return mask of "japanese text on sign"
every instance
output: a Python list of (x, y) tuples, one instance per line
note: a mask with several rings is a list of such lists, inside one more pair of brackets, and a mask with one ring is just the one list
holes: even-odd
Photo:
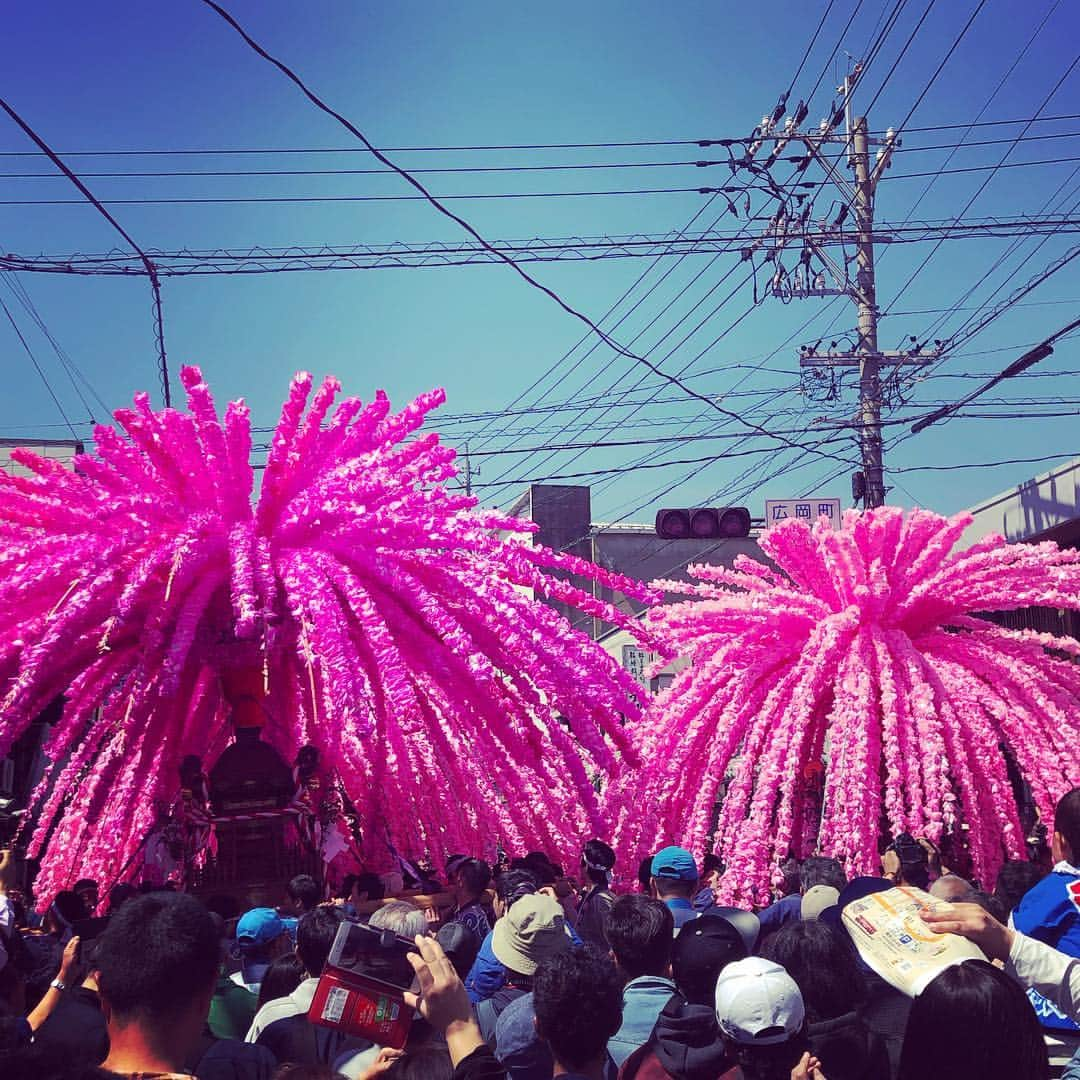
[(657, 653), (648, 651), (629, 645), (624, 645), (622, 649), (622, 661), (624, 669), (645, 688), (649, 690), (649, 681), (646, 677), (645, 673), (647, 669), (657, 658)]
[(839, 530), (841, 526), (841, 501), (837, 499), (815, 498), (803, 498), (805, 499), (765, 500), (765, 528), (770, 528), (788, 519), (801, 519), (813, 525), (821, 515), (828, 517), (834, 529)]

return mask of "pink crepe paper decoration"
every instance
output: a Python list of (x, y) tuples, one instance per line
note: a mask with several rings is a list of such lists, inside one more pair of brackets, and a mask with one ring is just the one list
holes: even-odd
[[(691, 566), (696, 583), (653, 583), (691, 599), (649, 611), (647, 623), (666, 657), (685, 656), (691, 662), (651, 705), (640, 727), (643, 770), (616, 783), (609, 800), (618, 850), (642, 855), (674, 841), (700, 854), (715, 829), (717, 851), (727, 868), (722, 884), (728, 903), (764, 903), (780, 859), (818, 852), (842, 859), (850, 875), (879, 873), (879, 836), (905, 831), (937, 841), (966, 822), (975, 872), (982, 883), (992, 883), (1003, 857), (1024, 857), (1024, 840), (1006, 766), (1006, 751), (1029, 786), (1043, 821), (1051, 820), (1056, 800), (1080, 779), (1080, 642), (1033, 631), (1007, 629), (975, 615), (1035, 605), (1080, 610), (1080, 553), (1051, 544), (1009, 544), (996, 535), (958, 552), (952, 550), (972, 518), (885, 507), (866, 514), (846, 513), (841, 531), (792, 519), (763, 534), (760, 545), (777, 570), (740, 555), (733, 568)], [(823, 806), (813, 795), (814, 777), (824, 772)]]
[(395, 415), (381, 391), (370, 404), (346, 398), (330, 413), (340, 384), (329, 377), (313, 395), (311, 375), (296, 375), (273, 435), (258, 500), (254, 505), (250, 418), (243, 402), (231, 403), (222, 422), (198, 368), (185, 368), (189, 411), (153, 411), (145, 394), (95, 435), (96, 454), (78, 457), (76, 473), (24, 451), (13, 454), (34, 476), (0, 476), (0, 755), (55, 696), (66, 694), (64, 711), (46, 746), (55, 768), (40, 788), (31, 852), (43, 856), (37, 891), (46, 898), (81, 875), (108, 883), (138, 867), (138, 848), (155, 822), (155, 801), (176, 798), (181, 757), (195, 752), (211, 763), (232, 734), (221, 686), (262, 670), (267, 691), (265, 737), (290, 760), (300, 744), (313, 742), (342, 779), (372, 844), (440, 857), (451, 851), (542, 848), (569, 859), (602, 821), (593, 779), (612, 773), (630, 753), (624, 722), (640, 712), (640, 688), (608, 655), (532, 594), (554, 598), (621, 626), (634, 620), (564, 579), (577, 574), (647, 602), (655, 595), (642, 585), (521, 539), (534, 525), (475, 509), (476, 501), (442, 486), (455, 477), (454, 452), (418, 430), (444, 393), (427, 393)]

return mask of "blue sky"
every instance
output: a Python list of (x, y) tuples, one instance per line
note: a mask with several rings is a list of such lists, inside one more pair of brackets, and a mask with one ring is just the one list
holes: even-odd
[[(768, 5), (717, 3), (386, 4), (234, 0), (229, 10), (379, 146), (680, 140), (745, 135), (788, 85), (826, 5), (825, 0), (780, 0)], [(576, 345), (583, 327), (504, 266), (165, 279), (166, 340), (174, 374), (181, 363), (200, 363), (221, 400), (244, 395), (261, 425), (272, 423), (291, 372), (301, 368), (340, 376), (348, 392), (367, 397), (380, 386), (398, 403), (435, 384), (447, 387), (449, 419), (431, 425), (473, 450), (743, 432), (739, 424), (706, 411), (605, 347), (577, 350), (523, 402), (547, 404), (643, 384), (629, 400), (666, 399), (637, 410), (547, 413), (484, 425), (454, 421), (453, 415), (501, 409)], [(61, 0), (9, 12), (2, 94), (58, 151), (348, 147), (354, 143), (198, 0), (152, 5), (117, 0), (102, 7)], [(317, 204), (117, 205), (110, 208), (142, 246), (167, 249), (459, 240), (460, 230), (421, 201)], [(767, 428), (803, 432), (816, 418), (848, 418), (853, 390), (830, 403), (797, 395), (799, 342), (834, 338), (855, 324), (849, 300), (766, 300), (685, 371), (692, 385)], [(1030, 117), (1076, 56), (1080, 10), (1064, 0), (995, 99), (987, 98), (1053, 2), (988, 1), (909, 123), (922, 128), (971, 121)], [(54, 336), (107, 403), (121, 406), (138, 389), (158, 390), (146, 280), (22, 274), (20, 278)], [(769, 453), (596, 476), (594, 517), (648, 519), (655, 507), (740, 497), (758, 514), (763, 498), (815, 493), (848, 497), (848, 476), (823, 482), (840, 465), (779, 447)], [(660, 233), (685, 225), (706, 200), (694, 194), (452, 202), (451, 206), (491, 239)], [(738, 257), (696, 255), (681, 262), (614, 333), (626, 343), (659, 315), (634, 347), (674, 374), (752, 305), (747, 284), (672, 356), (666, 354), (743, 275), (718, 283)], [(1033, 411), (1070, 411), (1074, 405), (989, 405), (982, 412), (1024, 412), (1026, 420), (958, 419), (903, 442), (886, 460), (898, 469), (1080, 452), (1074, 417), (1031, 419)], [(875, 131), (902, 121), (975, 7), (977, 0), (937, 0), (903, 58), (889, 71), (927, 5), (908, 0), (856, 97), (856, 112), (882, 90), (869, 117)], [(949, 400), (975, 385), (957, 374), (996, 371), (1037, 340), (1076, 318), (1080, 260), (1048, 281), (907, 394), (915, 402)], [(1080, 121), (1034, 124), (1029, 134), (1060, 136), (1017, 145), (1008, 162), (1077, 158), (1077, 162), (1000, 170), (966, 216), (1035, 214), (1080, 203)], [(397, 176), (87, 178), (100, 198), (410, 193)], [(934, 329), (935, 312), (953, 303), (1016, 240), (984, 237), (947, 242), (902, 297), (880, 329), (885, 349)], [(987, 172), (912, 179), (892, 175), (940, 169), (950, 151), (919, 148), (955, 142), (961, 130), (910, 133), (877, 197), (878, 222), (902, 223), (919, 197), (918, 220), (958, 215)], [(692, 187), (725, 181), (727, 169), (659, 168), (427, 176), (436, 194)], [(478, 484), (621, 467), (648, 452), (657, 464), (776, 446), (732, 439), (475, 459)], [(0, 205), (0, 249), (25, 255), (107, 251), (120, 240), (93, 210), (83, 205)], [(896, 471), (890, 501), (955, 511), (1044, 469), (1049, 462), (950, 472)], [(8, 391), (0, 402), (0, 436), (65, 435), (57, 409), (4, 319), (0, 321), (0, 362)], [(404, 167), (690, 161), (722, 150), (678, 147), (392, 155)], [(529, 265), (529, 270), (573, 305), (598, 320), (647, 267), (641, 259)], [(373, 167), (361, 154), (300, 156), (74, 157), (80, 172)], [(1076, 236), (1025, 240), (966, 304), (978, 307), (1001, 285), (1000, 299), (1071, 248)], [(1075, 336), (1039, 367), (1040, 377), (1008, 383), (995, 397), (1074, 400), (1079, 366)], [(87, 412), (46, 341), (3, 284), (0, 290), (72, 421), (85, 433)], [(930, 245), (879, 247), (878, 301), (884, 311)], [(856, 2), (835, 0), (791, 98), (810, 92)], [(0, 200), (75, 198), (64, 179), (0, 177)], [(857, 57), (893, 5), (863, 0), (842, 47)], [(961, 148), (948, 168), (994, 165), (1006, 145)], [(1048, 116), (1074, 111), (1080, 78), (1077, 67), (1043, 111)], [(811, 102), (809, 122), (823, 116), (844, 58), (840, 51)], [(50, 172), (43, 158), (3, 157), (0, 172)], [(0, 124), (0, 152), (32, 148), (6, 117)], [(975, 128), (969, 141), (1011, 138), (1020, 128)], [(477, 486), (488, 501), (507, 503), (517, 487)], [(672, 260), (654, 268), (615, 317), (661, 276)], [(946, 336), (971, 313), (964, 310), (929, 336)], [(806, 332), (768, 358), (803, 322), (818, 315)], [(664, 308), (701, 271), (701, 277), (666, 314)], [(697, 223), (707, 225), (723, 207), (716, 202)]]

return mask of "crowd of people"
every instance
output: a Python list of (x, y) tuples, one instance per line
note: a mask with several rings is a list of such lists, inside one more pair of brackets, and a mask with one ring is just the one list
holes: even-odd
[[(11, 884), (11, 853), (0, 856), (0, 1075), (15, 1080), (171, 1080), (192, 1075), (202, 1080), (576, 1080), (1036, 1080), (1080, 1080), (1080, 798), (1079, 787), (1061, 798), (1052, 827), (1052, 863), (1008, 861), (994, 883), (968, 881), (944, 865), (933, 845), (902, 834), (883, 852), (881, 876), (848, 879), (837, 860), (818, 855), (779, 866), (775, 902), (756, 912), (720, 904), (725, 869), (714, 855), (699, 863), (682, 847), (666, 847), (641, 863), (635, 891), (614, 891), (617, 852), (600, 840), (589, 841), (571, 875), (539, 851), (493, 869), (481, 859), (457, 855), (446, 863), (447, 908), (425, 895), (384, 897), (381, 879), (367, 874), (347, 880), (343, 896), (328, 900), (312, 877), (294, 878), (278, 905), (240, 911), (228, 896), (201, 899), (166, 887), (117, 885), (102, 899), (95, 882), (84, 880), (54, 898), (39, 920)], [(400, 998), (413, 1017), (404, 1047), (383, 1046), (310, 1016), (340, 926), (362, 920), (388, 941), (408, 940), (413, 982)], [(851, 938), (843, 914), (847, 905), (897, 884), (928, 891), (922, 918), (931, 930), (964, 936), (986, 955), (947, 967), (912, 999), (874, 972)]]

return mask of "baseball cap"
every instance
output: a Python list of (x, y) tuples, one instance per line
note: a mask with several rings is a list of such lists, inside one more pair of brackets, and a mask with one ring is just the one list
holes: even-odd
[(651, 875), (656, 878), (686, 881), (696, 881), (699, 876), (697, 866), (691, 853), (685, 849), (677, 846), (667, 846), (653, 857), (651, 865)]
[(738, 931), (744, 942), (748, 954), (753, 951), (759, 937), (761, 925), (759, 917), (754, 913), (739, 908), (727, 906), (715, 906), (703, 913), (712, 916), (717, 916), (727, 921)]
[(718, 1026), (724, 1035), (740, 1045), (773, 1045), (788, 1041), (802, 1029), (805, 1017), (804, 1003), (799, 988), (782, 966), (760, 957), (749, 957), (729, 964), (722, 970), (717, 981), (715, 995)]
[(236, 930), (236, 940), (241, 947), (257, 947), (269, 944), (288, 931), (283, 920), (274, 909), (266, 907), (252, 909), (245, 913), (238, 922)]
[(502, 918), (496, 922), (492, 939), (492, 949), (499, 962), (512, 971), (525, 975), (532, 975), (541, 961), (569, 949), (570, 940), (566, 930), (565, 918), (562, 907), (552, 897), (538, 893), (525, 896), (516, 901)]
[(817, 921), (822, 912), (826, 909), (837, 904), (840, 893), (835, 887), (826, 885), (815, 885), (804, 894), (801, 901), (801, 920), (806, 921)]
[(727, 964), (746, 958), (748, 949), (740, 932), (728, 919), (709, 912), (685, 924), (675, 935), (672, 953), (673, 978), (680, 992), (689, 1003), (703, 1005), (712, 1004), (718, 976)]

